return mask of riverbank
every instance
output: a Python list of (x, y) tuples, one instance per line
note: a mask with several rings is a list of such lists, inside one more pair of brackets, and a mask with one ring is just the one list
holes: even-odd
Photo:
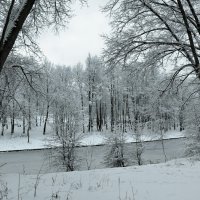
[[(46, 135), (43, 135), (42, 132), (43, 129), (42, 126), (37, 127), (33, 127), (31, 131), (30, 132), (30, 141), (28, 144), (28, 139), (26, 135), (27, 134), (22, 134), (22, 132), (21, 127), (16, 127), (15, 133), (11, 136), (10, 131), (11, 130), (7, 129), (4, 136), (0, 136), (0, 152), (14, 151), (29, 150), (36, 150), (49, 148), (50, 141), (52, 141), (53, 134), (54, 134), (53, 130), (49, 124), (48, 126)], [(107, 143), (109, 136), (110, 138), (111, 133), (104, 131), (106, 132), (95, 132), (82, 134), (78, 134), (79, 140), (78, 145), (81, 146), (85, 146), (102, 145), (106, 143)], [(142, 141), (155, 141), (160, 139), (160, 135), (156, 133), (151, 133), (147, 131), (145, 131), (141, 133), (141, 137)], [(169, 139), (180, 138), (185, 137), (185, 132), (181, 132), (174, 130), (173, 131), (169, 131), (163, 134), (163, 139)], [(128, 143), (135, 142), (136, 140), (134, 133), (124, 133), (123, 137), (124, 137), (125, 142)], [(56, 145), (51, 143), (51, 146)]]
[(103, 169), (77, 172), (41, 174), (39, 172), (35, 175), (15, 174), (3, 174), (1, 177), (1, 181), (5, 184), (0, 186), (2, 192), (4, 188), (8, 192), (6, 197), (9, 199), (20, 199), (39, 200), (44, 199), (77, 200), (81, 200), (85, 199), (90, 200), (106, 200), (104, 199), (115, 200), (119, 199), (124, 200), (142, 200), (146, 199), (151, 200), (159, 199), (166, 200), (186, 200), (190, 199), (195, 200), (199, 200), (200, 170), (200, 162), (186, 159), (178, 159), (166, 163), (141, 166), (137, 166), (122, 168)]

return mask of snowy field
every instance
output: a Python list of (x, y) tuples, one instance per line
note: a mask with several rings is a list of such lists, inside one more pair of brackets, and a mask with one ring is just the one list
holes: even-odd
[(200, 192), (199, 193), (200, 179), (200, 161), (195, 161), (183, 159), (178, 160), (174, 160), (163, 164), (156, 164), (141, 166), (128, 167), (86, 171), (79, 172), (59, 173), (43, 174), (33, 175), (5, 174), (1, 175), (1, 180), (4, 184), (1, 191), (5, 190), (5, 199), (36, 200), (52, 200), (56, 199), (65, 200), (139, 200), (199, 200)]
[[(9, 129), (5, 131), (5, 135), (4, 136), (0, 136), (0, 151), (24, 150), (29, 149), (38, 149), (47, 148), (53, 134), (54, 133), (52, 129), (51, 124), (47, 124), (47, 131), (46, 136), (42, 134), (43, 130), (43, 126), (34, 127), (36, 126), (34, 126), (30, 132), (30, 143), (27, 142), (27, 138), (26, 134), (22, 134), (22, 127), (15, 127), (15, 132), (12, 136)], [(92, 132), (94, 133), (80, 134), (80, 139), (79, 144), (84, 146), (95, 145), (105, 144), (110, 134), (109, 132)], [(148, 141), (159, 140), (160, 138), (160, 134), (150, 133), (147, 131), (145, 131), (141, 133), (141, 137), (143, 141)], [(163, 139), (177, 138), (185, 137), (184, 132), (173, 131), (169, 131), (163, 135)], [(126, 142), (134, 142), (136, 141), (135, 136), (133, 133), (125, 133), (124, 136)]]

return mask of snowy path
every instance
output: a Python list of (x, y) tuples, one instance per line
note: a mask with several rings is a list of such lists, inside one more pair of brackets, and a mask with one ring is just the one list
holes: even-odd
[[(36, 150), (34, 151), (8, 152), (0, 153), (0, 165), (3, 163), (8, 163), (3, 167), (1, 169), (1, 173), (14, 173), (37, 174), (42, 165), (43, 173), (55, 172), (59, 170), (51, 167), (50, 166), (49, 160), (47, 155), (50, 150)], [(94, 146), (92, 147), (85, 147), (77, 148), (78, 155), (82, 158), (82, 161), (79, 170), (87, 170), (86, 162), (86, 158), (90, 159), (91, 151), (93, 154), (92, 158), (92, 162), (91, 169), (98, 169), (106, 167), (102, 164), (103, 158), (107, 150), (108, 146)], [(148, 142), (144, 143), (145, 149), (143, 156), (145, 163), (150, 163), (150, 161), (155, 163), (164, 161), (164, 155), (163, 157), (161, 142), (157, 142)], [(169, 160), (176, 158), (182, 157), (184, 152), (185, 146), (185, 139), (174, 139), (170, 140), (166, 140), (165, 145), (166, 153)], [(135, 144), (126, 144), (127, 152), (126, 156), (129, 160), (130, 165), (134, 163), (133, 155)]]

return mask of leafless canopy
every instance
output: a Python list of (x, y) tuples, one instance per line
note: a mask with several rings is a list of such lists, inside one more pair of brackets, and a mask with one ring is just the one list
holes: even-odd
[(133, 65), (137, 62), (137, 67), (140, 66), (140, 70), (146, 67), (166, 65), (167, 63), (176, 68), (175, 77), (187, 68), (187, 74), (183, 77), (183, 81), (190, 75), (194, 73), (200, 79), (200, 18), (199, 20), (200, 12), (200, 1), (196, 0), (112, 0), (105, 6), (104, 11), (108, 13), (112, 18), (111, 24), (113, 28), (113, 32), (111, 36), (112, 37), (106, 36), (107, 49), (104, 51), (105, 55), (106, 61), (113, 65), (120, 63), (126, 66)]
[(60, 27), (65, 25), (67, 20), (71, 17), (71, 4), (74, 2), (71, 0), (1, 0), (0, 3), (0, 73), (4, 64), (11, 50), (16, 43), (16, 39), (23, 41), (23, 46), (24, 44), (30, 48), (32, 48), (37, 45), (34, 41), (34, 37), (39, 33), (39, 31), (45, 27), (53, 27), (57, 29)]

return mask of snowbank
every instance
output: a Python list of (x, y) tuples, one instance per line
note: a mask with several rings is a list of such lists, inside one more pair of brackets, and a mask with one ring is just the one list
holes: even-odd
[[(161, 164), (148, 165), (135, 167), (119, 168), (96, 170), (77, 172), (59, 173), (32, 175), (22, 175), (14, 174), (2, 175), (1, 179), (7, 187), (8, 191), (8, 199), (16, 199), (19, 197), (20, 199), (39, 200), (43, 199), (78, 200), (146, 200), (186, 200), (190, 199), (195, 200), (199, 200), (200, 170), (200, 162), (196, 161), (192, 162), (185, 159), (180, 159)], [(34, 185), (36, 189), (34, 190)]]

